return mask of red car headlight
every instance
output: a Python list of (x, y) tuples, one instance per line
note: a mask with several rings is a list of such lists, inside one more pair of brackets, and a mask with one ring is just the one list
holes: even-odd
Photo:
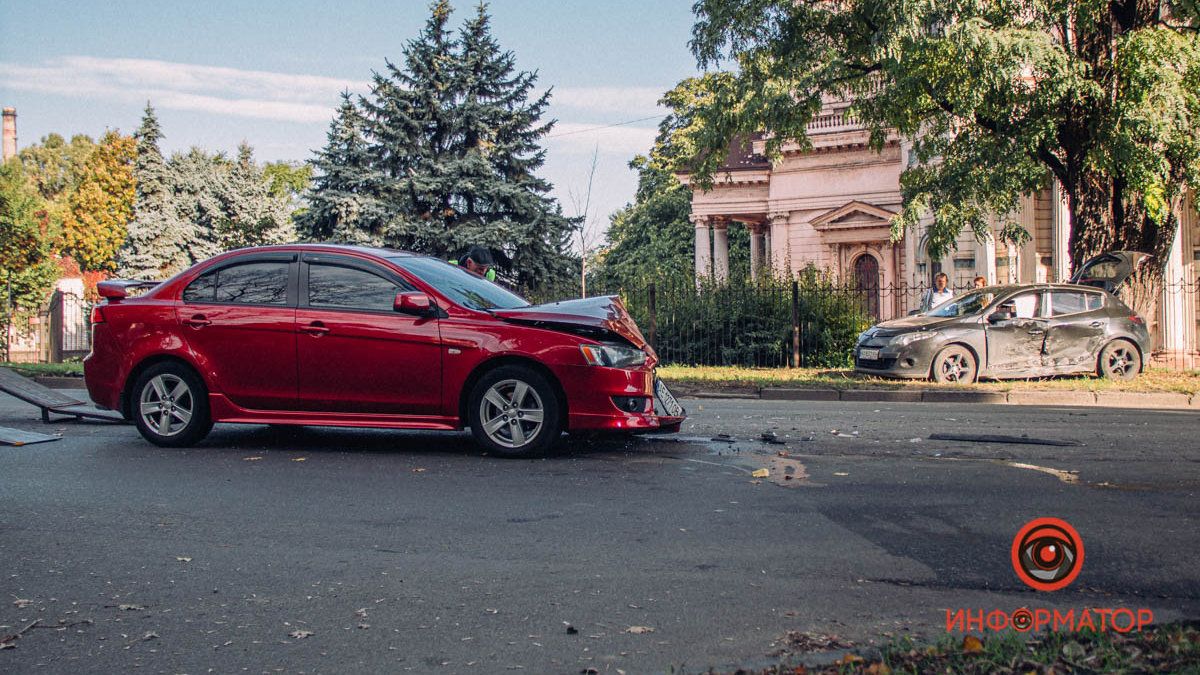
[(587, 363), (591, 365), (619, 368), (631, 368), (643, 365), (648, 358), (644, 351), (628, 346), (609, 344), (583, 344), (580, 348)]

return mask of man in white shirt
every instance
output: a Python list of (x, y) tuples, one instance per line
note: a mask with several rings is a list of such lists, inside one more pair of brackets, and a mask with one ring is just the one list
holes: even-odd
[(934, 287), (927, 290), (922, 298), (921, 307), (921, 313), (930, 311), (951, 300), (954, 296), (953, 291), (948, 288), (948, 276), (944, 273), (939, 272), (934, 279)]

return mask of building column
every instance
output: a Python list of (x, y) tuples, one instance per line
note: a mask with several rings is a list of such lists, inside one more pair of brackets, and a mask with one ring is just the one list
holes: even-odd
[(765, 248), (765, 235), (761, 224), (746, 225), (750, 231), (750, 269), (752, 278), (758, 278), (763, 265), (763, 260)]
[(998, 284), (996, 264), (996, 245), (993, 229), (989, 229), (987, 237), (982, 242), (976, 241), (975, 273), (986, 278), (988, 286)]
[(714, 218), (712, 222), (713, 230), (713, 277), (717, 282), (722, 283), (728, 280), (729, 274), (729, 257), (728, 234), (727, 229), (730, 221), (722, 218)]
[(711, 246), (709, 234), (710, 225), (708, 216), (693, 215), (689, 217), (695, 228), (695, 241), (694, 245), (695, 257), (695, 274), (697, 281), (710, 277), (712, 273), (711, 258)]
[(1055, 178), (1052, 183), (1051, 196), (1051, 213), (1053, 248), (1053, 282), (1065, 282), (1071, 277), (1069, 242), (1071, 227), (1069, 207), (1060, 182)]
[[(1163, 279), (1163, 291), (1159, 301), (1159, 346), (1170, 363), (1176, 362), (1179, 357), (1184, 357), (1192, 345), (1191, 334), (1194, 330), (1195, 321), (1194, 308), (1190, 306), (1192, 299), (1186, 291), (1186, 263), (1183, 253), (1184, 228), (1189, 224), (1186, 218), (1180, 218), (1181, 221), (1168, 254)], [(1191, 367), (1191, 363), (1182, 363), (1186, 367)]]
[(1029, 240), (1020, 246), (1018, 257), (1019, 268), (1018, 279), (1019, 283), (1032, 283), (1037, 282), (1038, 256), (1036, 245), (1036, 203), (1034, 194), (1025, 194), (1020, 199), (1019, 223), (1029, 234)]
[(770, 262), (774, 275), (781, 277), (790, 277), (793, 271), (789, 269), (790, 261), (788, 230), (790, 212), (774, 212), (769, 214), (770, 231), (771, 241)]

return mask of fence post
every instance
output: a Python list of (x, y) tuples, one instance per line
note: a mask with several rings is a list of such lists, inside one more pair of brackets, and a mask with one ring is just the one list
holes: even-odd
[(55, 290), (51, 297), (49, 308), (49, 363), (61, 363), (63, 359), (63, 335), (64, 295), (60, 290)]
[(800, 367), (800, 326), (798, 281), (793, 278), (792, 285), (792, 301), (791, 305), (792, 337), (792, 368)]
[(648, 340), (651, 348), (654, 349), (656, 341), (656, 287), (655, 282), (651, 281), (649, 285), (648, 292), (649, 333)]

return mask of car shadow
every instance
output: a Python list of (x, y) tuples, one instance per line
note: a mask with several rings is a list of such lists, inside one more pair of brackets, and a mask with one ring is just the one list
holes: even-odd
[[(217, 425), (198, 447), (206, 449), (240, 451), (284, 451), (314, 453), (405, 454), (427, 456), (454, 456), (492, 458), (508, 461), (522, 461), (521, 458), (505, 458), (489, 452), (477, 444), (469, 431), (453, 432), (307, 426), (263, 425)], [(563, 434), (547, 453), (530, 459), (537, 460), (557, 460), (622, 453), (663, 453), (666, 447), (652, 439), (659, 437), (613, 434)]]

